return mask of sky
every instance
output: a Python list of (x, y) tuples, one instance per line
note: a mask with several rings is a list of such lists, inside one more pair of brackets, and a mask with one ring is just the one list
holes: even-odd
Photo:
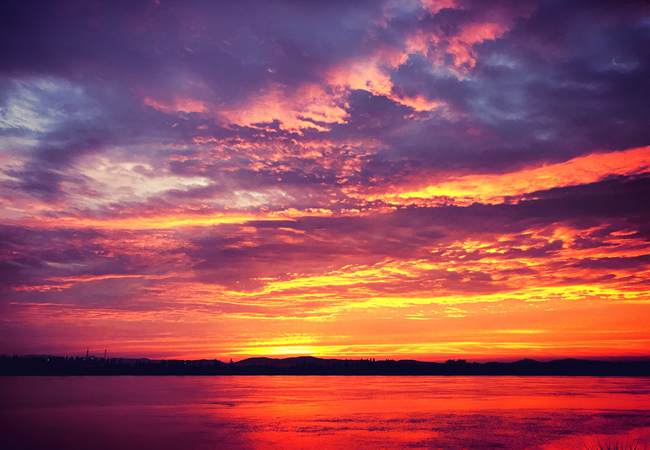
[(103, 354), (160, 358), (233, 358), (306, 355), (344, 357), (499, 360), (527, 357), (641, 357), (650, 355), (650, 7), (646, 1), (520, 1), (434, 0), (185, 2), (168, 0), (123, 2), (7, 0), (0, 8), (0, 353)]

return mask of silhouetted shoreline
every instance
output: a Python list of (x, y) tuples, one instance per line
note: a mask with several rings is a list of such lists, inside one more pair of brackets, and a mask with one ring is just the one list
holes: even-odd
[(272, 358), (253, 358), (227, 363), (215, 359), (191, 360), (168, 360), (87, 357), (38, 356), (0, 356), (0, 375), (26, 375), (30, 376), (63, 375), (444, 375), (471, 375), (578, 376), (650, 376), (650, 360), (632, 361), (605, 361), (570, 359), (563, 359), (544, 362), (528, 359), (511, 362), (492, 362), (480, 363), (461, 360), (450, 360), (444, 363), (409, 360), (341, 359), (325, 359), (312, 357)]

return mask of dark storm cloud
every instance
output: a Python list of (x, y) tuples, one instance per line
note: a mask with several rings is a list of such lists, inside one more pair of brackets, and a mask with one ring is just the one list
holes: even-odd
[(69, 2), (47, 3), (11, 1), (3, 3), (3, 54), (2, 69), (8, 73), (44, 73), (79, 79), (123, 79), (127, 84), (135, 82), (138, 88), (157, 84), (159, 88), (177, 88), (178, 77), (187, 72), (210, 84), (219, 97), (241, 98), (271, 79), (283, 82), (296, 81), (311, 77), (333, 60), (340, 59), (355, 50), (346, 44), (361, 41), (366, 32), (366, 24), (380, 13), (380, 2), (312, 2), (308, 5), (294, 2), (252, 2), (218, 3), (198, 1), (188, 3), (139, 1), (111, 5), (101, 2)]
[[(439, 119), (413, 123), (389, 138), (390, 144), (381, 159), (403, 158), (416, 168), (428, 165), (435, 169), (494, 170), (542, 160), (565, 160), (579, 154), (608, 149), (621, 149), (643, 145), (650, 140), (649, 108), (648, 104), (650, 68), (645, 50), (650, 44), (649, 7), (643, 2), (625, 2), (617, 8), (610, 2), (541, 2), (529, 17), (515, 22), (511, 30), (498, 39), (477, 45), (477, 65), (468, 78), (460, 78), (435, 69), (423, 56), (413, 56), (392, 75), (397, 90), (424, 93), (430, 98), (445, 101), (460, 117), (448, 124)], [(473, 135), (467, 136), (467, 129), (473, 129)]]
[[(0, 226), (0, 250), (5, 270), (2, 280), (3, 289), (19, 285), (27, 286), (41, 284), (56, 286), (61, 283), (51, 280), (62, 277), (75, 276), (90, 276), (141, 273), (148, 270), (148, 262), (142, 253), (118, 250), (109, 243), (107, 234), (92, 230), (40, 229), (12, 226)], [(120, 238), (125, 239), (124, 233)], [(111, 239), (117, 237), (112, 234)]]

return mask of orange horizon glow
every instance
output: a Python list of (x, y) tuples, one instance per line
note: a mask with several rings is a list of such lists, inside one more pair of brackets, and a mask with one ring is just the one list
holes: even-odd
[[(567, 357), (647, 357), (650, 346), (646, 317), (650, 294), (636, 286), (650, 275), (650, 269), (634, 266), (612, 269), (605, 262), (646, 257), (648, 244), (629, 229), (608, 230), (607, 225), (579, 229), (567, 224), (553, 224), (516, 233), (487, 232), (457, 237), (423, 248), (419, 258), (341, 259), (319, 261), (317, 253), (306, 259), (305, 267), (259, 266), (260, 273), (243, 284), (221, 284), (197, 279), (195, 273), (174, 269), (184, 262), (172, 256), (157, 260), (161, 267), (169, 266), (171, 270), (158, 271), (156, 263), (138, 273), (112, 273), (47, 277), (41, 283), (17, 284), (12, 291), (21, 298), (8, 304), (23, 321), (59, 329), (64, 338), (46, 351), (55, 353), (80, 351), (66, 342), (65, 334), (74, 333), (74, 341), (89, 347), (110, 348), (112, 354), (148, 357), (240, 359), (255, 356), (283, 357), (302, 356), (357, 358), (381, 358), (509, 360), (525, 357), (548, 359)], [(246, 213), (187, 214), (117, 218), (33, 218), (30, 226), (56, 230), (96, 229), (110, 234), (99, 241), (119, 252), (127, 251), (148, 259), (188, 238), (184, 231), (236, 226), (239, 238), (228, 246), (234, 253), (256, 248), (262, 237), (254, 222), (262, 220), (277, 231), (263, 239), (283, 245), (339, 245), (301, 229), (306, 220), (372, 219), (390, 221), (400, 210), (379, 208), (381, 215), (369, 208), (363, 215), (320, 209)], [(500, 175), (470, 176), (454, 183), (465, 185), (475, 201), (495, 201), (501, 196), (481, 197), (484, 193), (510, 195), (600, 180), (605, 176), (638, 174), (648, 170), (649, 146), (620, 152), (593, 154), (558, 163)], [(115, 289), (135, 292), (141, 306), (134, 310), (89, 307), (73, 302), (30, 301), (36, 296), (60, 296), (71, 298)], [(114, 333), (141, 334), (144, 320), (148, 336), (133, 340), (110, 336)], [(391, 200), (408, 202), (417, 195), (409, 191), (391, 196)], [(600, 246), (576, 245), (590, 236), (602, 236)], [(487, 273), (491, 282), (477, 291), (472, 282)], [(603, 268), (576, 267), (582, 261), (603, 261)], [(213, 329), (231, 330), (234, 325), (239, 332), (224, 335), (214, 334)], [(173, 310), (150, 308), (158, 304), (174, 304)], [(180, 334), (164, 335), (168, 327), (177, 327)], [(524, 256), (537, 252), (549, 252), (545, 258)], [(580, 314), (580, 322), (573, 322), (571, 314)], [(93, 337), (99, 329), (103, 338)], [(381, 338), (373, 332), (382, 329)], [(113, 324), (121, 325), (112, 333)], [(507, 316), (508, 324), (499, 324)]]

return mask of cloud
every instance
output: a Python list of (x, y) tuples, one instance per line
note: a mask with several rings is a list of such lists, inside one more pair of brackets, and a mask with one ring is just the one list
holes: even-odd
[[(621, 353), (636, 354), (645, 328), (638, 318), (647, 316), (648, 244), (649, 71), (650, 15), (646, 2), (469, 1), (387, 1), (347, 2), (130, 3), (122, 4), (71, 1), (55, 4), (5, 0), (0, 7), (5, 26), (0, 28), (0, 267), (3, 342), (35, 351), (55, 344), (68, 349), (78, 337), (99, 344), (102, 332), (124, 343), (124, 348), (170, 354), (168, 343), (208, 351), (237, 354), (253, 351), (389, 351), (406, 356), (461, 351), (570, 351), (602, 354), (620, 343)], [(506, 333), (498, 330), (525, 330), (538, 318), (544, 334)], [(43, 332), (25, 341), (26, 329)]]

